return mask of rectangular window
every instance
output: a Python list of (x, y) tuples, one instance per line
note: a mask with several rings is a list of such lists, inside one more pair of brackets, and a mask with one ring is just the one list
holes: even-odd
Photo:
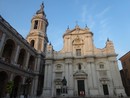
[(77, 56), (81, 56), (81, 49), (76, 49), (76, 54)]
[(103, 63), (102, 65), (101, 63), (100, 68), (103, 69), (104, 67)]
[(37, 29), (38, 25), (38, 20), (36, 20), (34, 24), (34, 29)]

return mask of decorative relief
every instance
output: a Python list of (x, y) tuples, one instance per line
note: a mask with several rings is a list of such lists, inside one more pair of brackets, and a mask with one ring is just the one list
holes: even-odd
[(73, 41), (73, 45), (79, 45), (83, 44), (83, 40), (78, 37), (80, 36), (77, 36)]

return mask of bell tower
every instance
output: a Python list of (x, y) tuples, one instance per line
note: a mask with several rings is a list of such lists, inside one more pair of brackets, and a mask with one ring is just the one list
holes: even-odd
[(46, 32), (48, 24), (48, 22), (46, 18), (46, 15), (44, 11), (44, 4), (42, 3), (40, 8), (33, 17), (31, 21), (31, 28), (29, 33), (26, 39), (27, 39), (27, 40), (30, 44), (31, 46), (35, 48), (38, 52), (45, 52), (45, 49), (48, 42), (48, 40)]

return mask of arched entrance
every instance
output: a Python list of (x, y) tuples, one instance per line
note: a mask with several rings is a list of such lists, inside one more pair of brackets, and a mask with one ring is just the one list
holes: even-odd
[(0, 98), (1, 98), (5, 97), (6, 93), (6, 87), (8, 79), (8, 74), (6, 72), (2, 71), (1, 73), (0, 71)]
[(15, 44), (13, 40), (9, 39), (6, 41), (6, 43), (4, 47), (3, 54), (2, 52), (2, 57), (4, 57), (5, 61), (9, 63), (11, 62), (11, 58), (13, 51), (15, 47)]
[(21, 76), (16, 76), (14, 79), (14, 83), (11, 95), (11, 98), (15, 98), (20, 95), (20, 91), (22, 79)]

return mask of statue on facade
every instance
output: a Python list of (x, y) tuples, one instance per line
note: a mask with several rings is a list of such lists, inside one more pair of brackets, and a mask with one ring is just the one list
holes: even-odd
[(67, 80), (66, 82), (65, 75), (62, 81), (61, 81), (63, 86), (66, 86), (67, 84)]

